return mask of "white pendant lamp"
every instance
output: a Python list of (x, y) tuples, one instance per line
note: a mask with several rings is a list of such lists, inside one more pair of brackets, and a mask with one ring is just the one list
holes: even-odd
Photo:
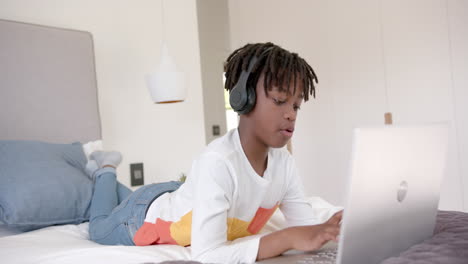
[(161, 0), (161, 15), (162, 31), (163, 31), (160, 57), (160, 61), (154, 73), (146, 75), (146, 81), (153, 102), (160, 104), (182, 102), (186, 99), (185, 77), (184, 73), (178, 70), (172, 57), (170, 56), (168, 48), (164, 40), (165, 39), (164, 16), (164, 0)]
[(167, 45), (163, 42), (162, 44), (160, 61), (157, 70), (153, 73), (146, 76), (146, 80), (152, 99), (156, 103), (160, 104), (169, 103), (182, 102), (186, 99), (185, 79), (184, 72), (178, 71), (175, 63), (168, 51)]

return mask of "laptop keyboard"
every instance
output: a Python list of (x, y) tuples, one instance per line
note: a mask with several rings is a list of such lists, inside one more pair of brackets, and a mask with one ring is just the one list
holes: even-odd
[(322, 251), (317, 253), (313, 255), (308, 255), (306, 256), (302, 259), (296, 262), (298, 264), (334, 264), (336, 260), (337, 256), (337, 249), (330, 249), (328, 250)]

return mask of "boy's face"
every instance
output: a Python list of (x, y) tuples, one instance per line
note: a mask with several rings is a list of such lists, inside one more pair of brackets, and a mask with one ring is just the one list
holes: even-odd
[(252, 129), (255, 134), (256, 138), (269, 147), (277, 148), (285, 146), (292, 136), (294, 131), (296, 118), (303, 100), (302, 92), (303, 90), (301, 81), (297, 82), (296, 92), (293, 94), (294, 85), (291, 80), (288, 94), (285, 90), (280, 92), (277, 86), (273, 85), (271, 90), (269, 90), (266, 94), (263, 83), (264, 75), (262, 74), (257, 82), (256, 91), (257, 98), (255, 107), (247, 116), (252, 122)]

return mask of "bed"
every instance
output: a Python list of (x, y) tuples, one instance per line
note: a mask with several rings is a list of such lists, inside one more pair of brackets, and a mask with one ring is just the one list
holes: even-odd
[[(27, 218), (29, 225), (12, 225), (12, 219), (0, 218), (0, 263), (158, 263), (166, 261), (190, 261), (190, 247), (167, 245), (140, 247), (118, 246), (103, 246), (89, 240), (87, 217), (87, 204), (92, 193), (92, 183), (76, 171), (87, 161), (82, 158), (94, 148), (98, 148), (101, 132), (97, 94), (95, 66), (92, 35), (87, 32), (42, 26), (4, 20), (0, 20), (0, 33), (2, 40), (0, 44), (0, 142), (17, 142), (0, 145), (0, 212), (0, 216), (5, 216), (7, 210), (14, 211), (21, 207), (29, 206), (25, 212), (37, 211), (32, 220)], [(383, 262), (387, 264), (414, 263), (468, 263), (468, 213), (439, 211), (434, 236)], [(39, 199), (23, 193), (24, 182), (36, 181), (30, 188), (40, 186), (45, 190), (54, 190), (48, 200), (58, 200), (60, 194), (65, 199), (82, 202), (65, 208), (81, 208), (78, 212), (68, 210), (62, 219), (49, 219), (57, 214), (57, 209), (44, 204), (35, 204)], [(46, 163), (49, 156), (45, 155), (44, 148), (49, 152), (51, 159), (66, 152), (66, 162), (60, 160), (43, 167), (42, 171), (50, 171), (46, 178), (38, 179), (36, 174), (34, 178), (6, 177), (8, 173), (15, 173), (25, 167), (16, 161), (27, 162), (34, 158)], [(319, 198), (309, 197), (309, 201), (315, 209), (320, 221), (325, 220), (337, 209)], [(284, 219), (280, 212), (276, 212), (261, 233), (271, 232), (284, 226)], [(58, 163), (65, 163), (63, 170), (72, 170), (67, 178), (52, 173)], [(18, 154), (14, 159), (6, 160), (12, 148)], [(20, 196), (5, 202), (7, 192)], [(4, 169), (16, 162), (18, 167), (11, 171)], [(38, 223), (31, 222), (40, 218), (48, 219)], [(19, 149), (17, 145), (24, 141), (28, 142)], [(11, 217), (28, 217), (18, 213)], [(32, 152), (37, 155), (29, 157)], [(63, 189), (61, 193), (56, 189)]]

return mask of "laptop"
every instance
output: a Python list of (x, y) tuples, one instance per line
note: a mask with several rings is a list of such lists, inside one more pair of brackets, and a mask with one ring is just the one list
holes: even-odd
[(278, 257), (257, 262), (271, 264), (290, 263), (314, 263), (367, 264), (378, 263), (387, 258), (398, 255), (410, 247), (432, 236), (435, 224), (441, 184), (445, 169), (448, 144), (448, 123), (438, 123), (422, 126), (391, 126), (360, 128), (355, 129), (353, 135), (353, 143), (347, 187), (347, 193), (340, 235), (338, 244), (331, 242), (319, 250), (311, 252), (290, 251)]

